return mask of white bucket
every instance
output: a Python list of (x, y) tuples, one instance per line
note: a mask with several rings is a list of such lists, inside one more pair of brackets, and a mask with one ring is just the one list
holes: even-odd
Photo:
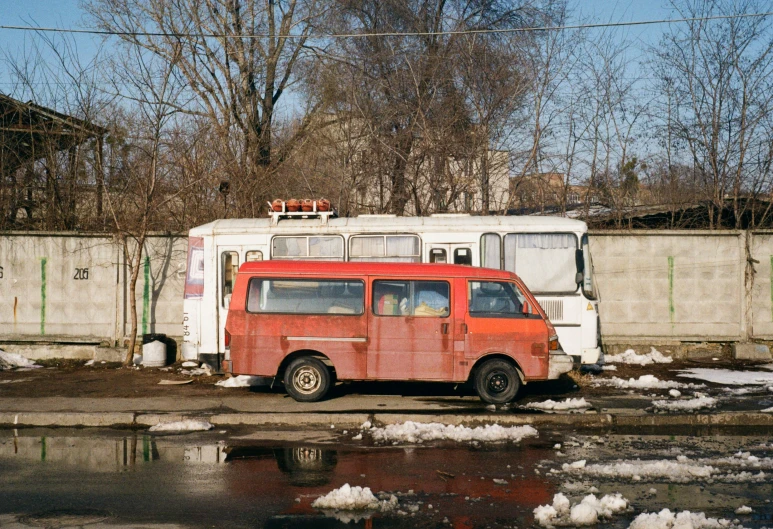
[(142, 364), (147, 367), (162, 367), (166, 365), (166, 344), (157, 340), (143, 345), (142, 348)]

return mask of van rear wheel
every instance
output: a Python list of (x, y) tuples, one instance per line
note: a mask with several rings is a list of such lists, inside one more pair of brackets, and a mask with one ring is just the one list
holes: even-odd
[(325, 396), (329, 389), (331, 384), (331, 375), (330, 371), (324, 363), (318, 359), (310, 356), (299, 358), (291, 362), (285, 371), (284, 380), (285, 387), (288, 394), (297, 401), (302, 402), (314, 402), (320, 400)]
[(506, 361), (498, 359), (492, 359), (483, 363), (477, 371), (475, 377), (475, 388), (481, 399), (485, 402), (493, 404), (503, 404), (512, 401), (516, 396), (520, 388), (521, 383), (516, 368), (510, 363)]

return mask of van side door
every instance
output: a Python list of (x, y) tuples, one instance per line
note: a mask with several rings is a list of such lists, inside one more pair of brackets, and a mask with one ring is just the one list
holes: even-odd
[(389, 380), (453, 380), (453, 324), (451, 284), (448, 280), (429, 279), (413, 280), (374, 278), (371, 285), (371, 311), (368, 333), (369, 342), (367, 366), (368, 379)]

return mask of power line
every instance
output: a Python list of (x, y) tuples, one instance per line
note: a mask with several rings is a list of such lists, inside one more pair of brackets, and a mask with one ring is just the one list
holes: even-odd
[(0, 25), (0, 30), (9, 30), (113, 36), (128, 37), (226, 38), (233, 39), (267, 39), (271, 38), (316, 40), (321, 39), (338, 39), (380, 37), (403, 37), (490, 34), (502, 34), (583, 29), (625, 27), (693, 22), (760, 17), (765, 17), (773, 15), (773, 11), (761, 13), (749, 13), (733, 15), (721, 15), (702, 17), (693, 17), (673, 19), (661, 19), (641, 21), (619, 22), (516, 28), (486, 29), (479, 29), (431, 32), (390, 32), (368, 33), (338, 33), (305, 35), (299, 34), (275, 35), (264, 33), (234, 35), (213, 33), (176, 33), (154, 32), (127, 32), (103, 30)]

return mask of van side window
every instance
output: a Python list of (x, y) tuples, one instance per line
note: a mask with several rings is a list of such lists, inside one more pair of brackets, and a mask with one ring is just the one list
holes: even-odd
[(525, 298), (516, 285), (508, 282), (478, 281), (469, 281), (468, 286), (468, 308), (471, 316), (488, 317), (510, 317), (523, 314), (523, 307)]
[(225, 251), (221, 253), (221, 286), (222, 306), (227, 308), (229, 306), (231, 297), (239, 266), (239, 256), (237, 252), (233, 251)]
[(360, 315), (364, 313), (364, 282), (355, 280), (265, 279), (254, 278), (249, 281), (246, 308), (249, 313), (319, 314)]
[(373, 282), (373, 310), (376, 315), (389, 316), (446, 317), (450, 315), (450, 290), (449, 283), (442, 281), (396, 281), (378, 280)]

